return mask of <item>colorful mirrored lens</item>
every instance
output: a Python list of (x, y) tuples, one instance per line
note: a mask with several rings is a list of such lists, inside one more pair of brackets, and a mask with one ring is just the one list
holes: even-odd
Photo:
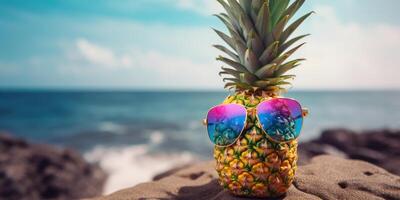
[(209, 111), (207, 117), (207, 128), (209, 137), (211, 141), (215, 144), (219, 146), (225, 146), (233, 144), (240, 135), (245, 125), (246, 117), (246, 110), (243, 106), (236, 104), (226, 104), (224, 105), (216, 106)]
[(263, 129), (270, 138), (275, 141), (280, 142), (287, 142), (297, 138), (299, 136), (302, 126), (303, 120), (302, 113), (302, 109), (300, 105), (297, 101), (291, 99), (281, 98), (276, 98), (260, 103), (257, 107), (257, 114), (261, 125)]

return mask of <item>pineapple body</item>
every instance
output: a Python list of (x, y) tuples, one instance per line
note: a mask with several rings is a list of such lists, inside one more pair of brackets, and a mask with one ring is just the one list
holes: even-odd
[(256, 106), (264, 100), (275, 97), (275, 95), (256, 95), (243, 92), (240, 92), (228, 97), (223, 103), (235, 103), (240, 104), (246, 107), (248, 115), (247, 120), (247, 124), (243, 132), (234, 144), (227, 147), (221, 147), (215, 146), (214, 151), (214, 157), (216, 161), (216, 170), (219, 176), (219, 183), (225, 188), (235, 195), (239, 196), (256, 197), (274, 197), (283, 195), (288, 189), (292, 183), (297, 167), (297, 140), (286, 143), (277, 143), (267, 138), (258, 122), (256, 115)]

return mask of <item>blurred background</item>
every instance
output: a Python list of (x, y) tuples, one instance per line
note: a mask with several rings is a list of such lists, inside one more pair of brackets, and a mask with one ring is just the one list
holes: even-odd
[[(223, 25), (211, 14), (221, 12), (222, 8), (213, 0), (138, 0), (132, 1), (48, 0), (34, 1), (12, 0), (0, 0), (0, 131), (39, 143), (46, 143), (79, 151), (87, 161), (97, 163), (109, 175), (104, 190), (105, 194), (149, 180), (155, 175), (174, 166), (212, 158), (212, 145), (201, 122), (210, 107), (220, 103), (230, 92), (223, 90), (223, 81), (218, 75), (221, 63), (216, 62), (215, 57), (220, 54), (211, 45), (221, 42), (211, 28), (223, 29)], [(321, 131), (328, 128), (341, 127), (357, 130), (389, 128), (400, 129), (400, 69), (397, 61), (400, 51), (400, 1), (394, 0), (377, 1), (367, 0), (308, 0), (299, 14), (313, 9), (316, 13), (306, 22), (298, 33), (311, 33), (306, 45), (297, 55), (308, 59), (303, 65), (294, 71), (297, 76), (287, 96), (296, 98), (312, 112), (306, 120), (300, 140), (305, 141), (318, 137)]]

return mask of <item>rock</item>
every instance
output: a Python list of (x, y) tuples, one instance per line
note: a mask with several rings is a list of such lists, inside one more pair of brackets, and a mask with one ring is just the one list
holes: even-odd
[(327, 156), (321, 156), (312, 159), (311, 164), (300, 167), (298, 174), (294, 183), (295, 188), (305, 193), (310, 194), (321, 199), (396, 199), (400, 199), (400, 177), (389, 173), (383, 169), (366, 162), (354, 160), (347, 160), (335, 157)]
[(330, 129), (322, 132), (321, 136), (319, 138), (300, 144), (298, 149), (299, 155), (299, 165), (307, 164), (312, 157), (324, 154), (333, 155), (345, 158), (360, 159), (377, 165), (395, 174), (400, 175), (400, 168), (398, 167), (400, 163), (400, 131), (382, 130), (360, 132), (356, 132), (344, 129)]
[[(309, 164), (299, 167), (295, 180), (286, 195), (278, 199), (364, 199), (400, 199), (400, 177), (389, 173), (385, 170), (372, 164), (363, 161), (349, 160), (337, 157), (324, 155), (313, 158)], [(223, 191), (221, 186), (217, 182), (214, 167), (215, 163), (212, 161), (194, 165), (181, 169), (172, 174), (157, 181), (140, 184), (134, 187), (122, 190), (107, 196), (99, 197), (92, 200), (125, 200), (148, 199), (192, 199), (201, 200), (216, 199), (214, 200), (243, 199), (231, 195), (227, 191)]]
[(321, 143), (330, 145), (342, 150), (342, 151), (346, 152), (356, 146), (360, 146), (361, 145), (357, 143), (357, 136), (355, 132), (349, 130), (343, 129), (329, 129), (331, 130), (326, 130), (322, 132), (320, 138), (316, 139)]
[(346, 154), (335, 147), (327, 144), (323, 144), (313, 143), (309, 142), (311, 143), (300, 143), (298, 148), (299, 154), (298, 166), (299, 165), (303, 165), (309, 163), (312, 157), (319, 155), (323, 155), (326, 154), (335, 156), (343, 158), (347, 158), (348, 157)]
[(106, 174), (97, 166), (92, 164), (88, 164), (79, 154), (72, 150), (68, 149), (61, 149), (47, 145), (41, 144), (31, 144), (21, 139), (5, 134), (0, 134), (0, 199), (27, 199), (31, 200), (42, 199), (75, 199), (100, 195), (106, 179)]

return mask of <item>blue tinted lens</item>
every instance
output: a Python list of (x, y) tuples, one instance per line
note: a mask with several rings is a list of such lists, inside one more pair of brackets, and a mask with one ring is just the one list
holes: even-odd
[(299, 135), (302, 127), (303, 119), (302, 114), (302, 110), (300, 104), (296, 101), (291, 99), (281, 98), (276, 98), (260, 103), (257, 107), (257, 114), (261, 125), (263, 129), (270, 138), (275, 141), (280, 142), (287, 142), (297, 138)]
[(221, 146), (225, 146), (233, 144), (240, 135), (245, 125), (246, 115), (246, 110), (243, 106), (236, 104), (226, 104), (218, 106), (213, 108), (208, 112), (207, 119), (207, 128), (209, 137), (212, 142), (216, 145)]

